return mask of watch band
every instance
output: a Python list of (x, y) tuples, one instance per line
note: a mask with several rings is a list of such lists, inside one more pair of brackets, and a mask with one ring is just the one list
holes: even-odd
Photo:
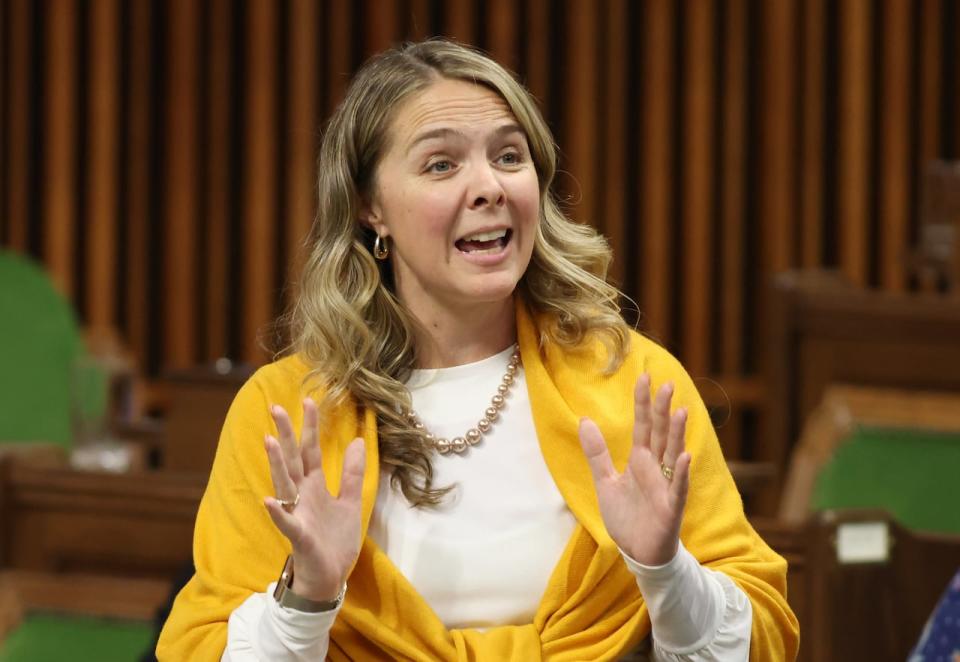
[(281, 607), (288, 608), (307, 613), (318, 613), (336, 610), (343, 602), (346, 589), (345, 583), (336, 597), (330, 601), (317, 601), (299, 595), (292, 591), (294, 572), (292, 554), (287, 558), (277, 582), (273, 597)]

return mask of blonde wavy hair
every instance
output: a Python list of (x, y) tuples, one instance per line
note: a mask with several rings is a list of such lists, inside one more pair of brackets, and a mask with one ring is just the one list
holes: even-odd
[(319, 158), (318, 209), (308, 242), (308, 253), (297, 299), (288, 317), (292, 351), (298, 352), (312, 368), (307, 380), (320, 383), (326, 393), (320, 411), (328, 411), (349, 399), (376, 412), (381, 464), (391, 467), (392, 482), (414, 506), (437, 505), (451, 487), (436, 487), (433, 480), (432, 451), (402, 413), (412, 405), (404, 384), (415, 364), (414, 319), (394, 292), (390, 263), (378, 263), (372, 255), (373, 232), (358, 220), (362, 205), (374, 192), (377, 166), (386, 149), (393, 112), (408, 98), (442, 78), (463, 80), (487, 87), (504, 98), (525, 133), (539, 179), (540, 215), (531, 261), (518, 286), (518, 293), (539, 320), (540, 342), (576, 347), (592, 332), (607, 346), (610, 372), (623, 361), (630, 337), (619, 307), (621, 292), (606, 281), (612, 254), (607, 241), (590, 227), (572, 222), (564, 216), (550, 190), (556, 169), (556, 150), (553, 138), (531, 95), (503, 67), (481, 53), (447, 40), (433, 39), (400, 47), (375, 56), (359, 70), (324, 133)]

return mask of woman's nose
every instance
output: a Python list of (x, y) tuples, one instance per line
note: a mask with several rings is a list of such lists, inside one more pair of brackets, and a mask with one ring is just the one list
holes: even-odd
[(477, 209), (487, 206), (502, 206), (505, 201), (505, 193), (492, 167), (488, 164), (484, 163), (473, 169), (473, 175), (470, 186), (469, 196), (471, 209)]

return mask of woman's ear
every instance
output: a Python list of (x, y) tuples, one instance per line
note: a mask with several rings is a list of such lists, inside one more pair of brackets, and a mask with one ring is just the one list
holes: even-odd
[(382, 216), (378, 205), (364, 202), (361, 206), (358, 217), (359, 221), (363, 226), (371, 229), (378, 235), (382, 237), (388, 236), (389, 232), (382, 220)]

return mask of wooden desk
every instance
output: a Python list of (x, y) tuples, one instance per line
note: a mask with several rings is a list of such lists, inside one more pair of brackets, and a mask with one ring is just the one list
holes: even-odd
[(7, 463), (2, 470), (0, 564), (5, 568), (48, 572), (70, 572), (119, 577), (135, 577), (168, 580), (191, 558), (193, 526), (206, 480), (193, 475), (180, 475), (167, 472), (147, 472), (136, 474), (89, 473), (63, 468), (40, 468)]

